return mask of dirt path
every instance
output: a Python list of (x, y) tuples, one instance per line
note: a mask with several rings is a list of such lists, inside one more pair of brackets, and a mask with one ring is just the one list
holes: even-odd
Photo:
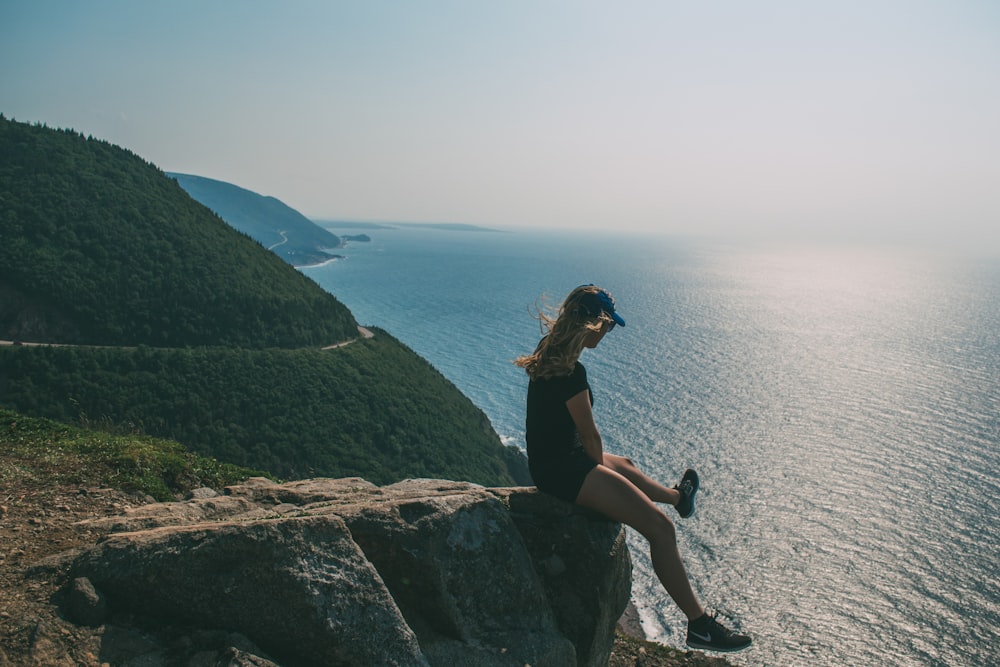
[[(343, 347), (358, 340), (357, 338), (349, 340), (323, 347), (322, 350), (329, 350)], [(369, 339), (374, 337), (374, 333), (370, 330), (359, 325), (357, 328), (361, 338)]]
[[(60, 343), (49, 343), (29, 342), (17, 340), (0, 340), (0, 346), (50, 347), (79, 347), (102, 348), (113, 347), (119, 349), (136, 349), (135, 346), (109, 346), (83, 345)], [(343, 347), (359, 339), (354, 338), (345, 341), (322, 347), (321, 350), (328, 350)], [(360, 336), (360, 338), (369, 339), (374, 337), (374, 333), (370, 330), (359, 325), (357, 328)]]

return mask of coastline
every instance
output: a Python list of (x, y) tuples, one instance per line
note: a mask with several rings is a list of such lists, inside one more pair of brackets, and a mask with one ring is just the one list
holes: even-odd
[(342, 256), (333, 256), (319, 263), (303, 264), (293, 264), (293, 268), (300, 269), (319, 268), (325, 266), (343, 258)]

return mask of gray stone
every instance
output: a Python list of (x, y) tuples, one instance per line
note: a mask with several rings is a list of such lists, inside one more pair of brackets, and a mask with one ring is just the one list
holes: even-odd
[(247, 636), (279, 660), (293, 664), (351, 665), (355, 664), (426, 665), (426, 661), (411, 630), (406, 625), (378, 575), (350, 537), (343, 521), (333, 515), (240, 523), (200, 524), (113, 535), (75, 562), (75, 571), (87, 576), (106, 592), (111, 604), (151, 615), (206, 627), (230, 627)]
[[(230, 653), (215, 653), (218, 665), (409, 665), (558, 666), (607, 664), (616, 624), (629, 599), (631, 565), (621, 525), (544, 495), (531, 488), (488, 489), (471, 483), (414, 479), (379, 488), (359, 478), (305, 480), (283, 484), (257, 478), (226, 488), (224, 496), (154, 504), (125, 511), (121, 517), (98, 524), (105, 531), (122, 531), (72, 558), (71, 576), (88, 577), (107, 597), (109, 608), (156, 617), (168, 624), (239, 632), (245, 638), (228, 644)], [(211, 657), (203, 649), (191, 663), (200, 667)]]
[[(433, 480), (410, 480), (383, 488), (384, 498), (337, 507), (359, 545), (381, 574), (432, 663), (455, 664), (577, 665), (575, 650), (556, 625), (541, 582), (506, 505), (485, 489), (474, 485)], [(466, 653), (464, 660), (457, 660), (463, 649)]]
[(280, 667), (280, 665), (269, 660), (248, 652), (235, 648), (230, 648), (221, 655), (218, 660), (214, 663), (213, 667)]
[(90, 580), (85, 577), (76, 577), (70, 587), (67, 598), (67, 611), (70, 618), (77, 624), (96, 627), (103, 624), (107, 616), (107, 605), (104, 596), (96, 590)]
[(108, 532), (129, 532), (145, 530), (166, 526), (190, 525), (204, 522), (237, 521), (269, 518), (276, 515), (272, 508), (260, 506), (249, 499), (241, 497), (218, 496), (211, 498), (198, 498), (183, 502), (154, 503), (137, 507), (124, 509), (121, 514), (78, 522), (78, 525)]
[(379, 497), (382, 493), (379, 487), (360, 478), (320, 478), (301, 480), (280, 484), (265, 478), (251, 478), (242, 484), (226, 487), (226, 495), (245, 497), (259, 504), (273, 504), (290, 503), (296, 505), (305, 505), (323, 502), (337, 502), (346, 497), (353, 498), (361, 496)]
[(543, 581), (547, 597), (560, 630), (575, 646), (579, 665), (606, 665), (612, 648), (616, 623), (626, 608), (630, 598), (632, 568), (623, 527), (603, 516), (538, 492), (532, 488), (504, 488), (489, 490), (507, 505)]

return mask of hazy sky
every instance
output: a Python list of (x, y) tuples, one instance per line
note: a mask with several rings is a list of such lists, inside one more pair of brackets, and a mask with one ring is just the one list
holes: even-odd
[(509, 0), (308, 2), (239, 0), (0, 1), (0, 111), (9, 118), (75, 129), (126, 147), (164, 169), (217, 178), (280, 199), (313, 218), (465, 222), (501, 226), (660, 229), (673, 232), (872, 234), (878, 237), (939, 240), (958, 235), (1000, 247), (1000, 1), (988, 0), (513, 1)]

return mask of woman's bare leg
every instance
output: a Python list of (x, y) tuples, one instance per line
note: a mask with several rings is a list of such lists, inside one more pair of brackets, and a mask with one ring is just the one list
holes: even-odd
[(654, 570), (665, 589), (689, 620), (697, 618), (704, 614), (704, 609), (691, 587), (677, 546), (674, 526), (671, 521), (638, 486), (621, 474), (603, 465), (599, 465), (588, 474), (576, 499), (576, 504), (595, 510), (616, 521), (627, 524), (642, 534), (649, 541), (651, 558)]
[(656, 502), (665, 503), (676, 506), (680, 499), (680, 493), (675, 489), (666, 487), (645, 475), (629, 458), (604, 453), (604, 465), (625, 477), (643, 492), (647, 497)]

